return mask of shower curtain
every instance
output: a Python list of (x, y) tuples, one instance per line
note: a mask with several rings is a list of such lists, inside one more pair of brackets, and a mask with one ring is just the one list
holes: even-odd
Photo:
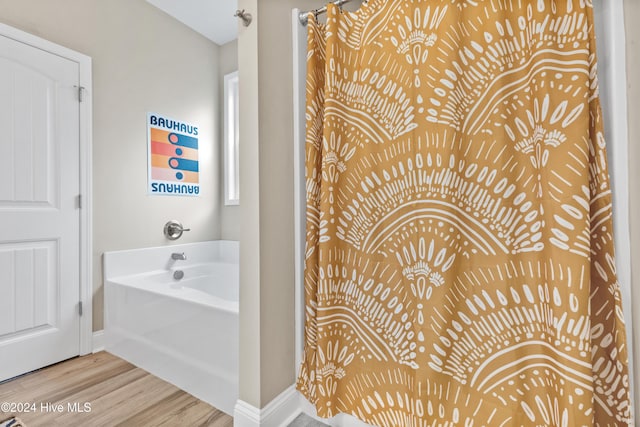
[(310, 13), (307, 62), (306, 151), (305, 354), (296, 386), (325, 418), (344, 412), (376, 426), (472, 425), (477, 426), (619, 426), (631, 423), (625, 330), (613, 255), (611, 197), (598, 92), (592, 6), (590, 0), (371, 0), (352, 13), (329, 3), (326, 24), (320, 24)]

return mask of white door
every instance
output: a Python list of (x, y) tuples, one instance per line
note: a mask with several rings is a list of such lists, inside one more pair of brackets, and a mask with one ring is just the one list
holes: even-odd
[(78, 355), (80, 339), (79, 304), (79, 223), (79, 104), (77, 88), (79, 84), (79, 63), (0, 35), (0, 381)]

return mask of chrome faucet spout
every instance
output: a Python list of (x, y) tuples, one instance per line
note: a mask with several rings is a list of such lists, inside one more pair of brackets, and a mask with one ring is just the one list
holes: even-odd
[(176, 260), (185, 260), (187, 259), (185, 253), (183, 252), (181, 253), (172, 253), (171, 255), (171, 259)]

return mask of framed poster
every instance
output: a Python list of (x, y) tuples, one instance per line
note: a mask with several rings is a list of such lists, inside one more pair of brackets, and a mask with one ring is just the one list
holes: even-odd
[(195, 196), (200, 195), (198, 144), (198, 127), (194, 125), (172, 119), (156, 113), (147, 113), (148, 153), (148, 193), (154, 195)]

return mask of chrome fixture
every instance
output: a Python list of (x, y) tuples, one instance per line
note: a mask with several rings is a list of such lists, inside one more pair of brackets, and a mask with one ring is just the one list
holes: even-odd
[(184, 272), (181, 270), (175, 270), (173, 274), (173, 278), (176, 280), (181, 280), (184, 276)]
[(183, 252), (181, 253), (172, 253), (171, 255), (171, 259), (174, 260), (185, 260), (187, 259), (185, 253)]
[(243, 26), (248, 27), (252, 21), (252, 15), (244, 10), (244, 9), (240, 10), (236, 10), (236, 12), (233, 17), (237, 17), (240, 18), (243, 22)]
[[(308, 13), (313, 12), (317, 18), (319, 14), (326, 13), (327, 11), (327, 6), (307, 12), (301, 12), (298, 18), (301, 24), (305, 27), (308, 23)], [(342, 10), (343, 5), (350, 2), (352, 0), (335, 0), (331, 2), (337, 6)], [(366, 0), (362, 3), (367, 3), (367, 0)]]
[(164, 234), (167, 239), (172, 240), (176, 240), (182, 236), (183, 232), (191, 230), (187, 228), (184, 228), (180, 222), (176, 220), (170, 220), (165, 224), (164, 229)]

